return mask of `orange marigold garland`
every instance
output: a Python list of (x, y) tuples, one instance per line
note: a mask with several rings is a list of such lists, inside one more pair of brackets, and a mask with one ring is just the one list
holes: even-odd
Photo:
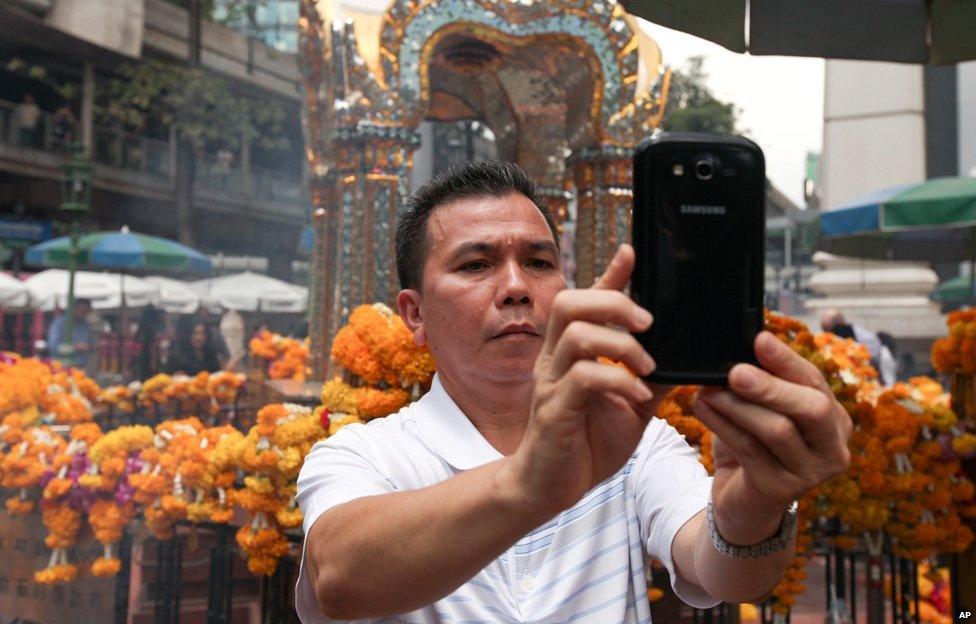
[(304, 457), (315, 442), (325, 436), (320, 419), (310, 409), (290, 404), (274, 404), (263, 407), (258, 413), (256, 425), (250, 430), (240, 446), (238, 464), (250, 474), (244, 478), (244, 486), (231, 494), (234, 502), (252, 514), (251, 522), (237, 531), (237, 541), (247, 556), (249, 569), (254, 573), (269, 575), (274, 572), (279, 558), (287, 551), (288, 543), (283, 530), (300, 526), (302, 517), (295, 501), (295, 482)]
[(304, 382), (309, 371), (308, 367), (309, 351), (308, 341), (284, 336), (263, 329), (249, 343), (251, 358), (259, 358), (267, 361), (268, 375), (271, 379), (291, 379)]
[(346, 370), (346, 376), (337, 376), (324, 384), (321, 395), (322, 407), (319, 414), (327, 424), (330, 436), (347, 424), (366, 421), (394, 413), (417, 398), (428, 388), (435, 369), (433, 358), (428, 349), (414, 345), (412, 335), (399, 316), (386, 305), (380, 303), (356, 307), (350, 315), (348, 324), (340, 329), (332, 342), (331, 357)]
[(932, 348), (931, 357), (933, 368), (939, 373), (976, 373), (976, 309), (952, 311), (948, 316), (946, 321), (949, 331), (949, 336), (935, 341)]

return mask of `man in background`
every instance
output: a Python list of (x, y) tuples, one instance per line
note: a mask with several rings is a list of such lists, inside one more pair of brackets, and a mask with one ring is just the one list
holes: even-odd
[[(87, 317), (93, 308), (90, 299), (75, 299), (73, 314), (73, 321), (72, 338), (74, 350), (73, 355), (73, 365), (79, 368), (87, 369), (90, 361), (92, 362), (91, 353), (95, 348), (94, 333), (89, 326)], [(65, 312), (53, 320), (48, 329), (47, 340), (50, 355), (54, 358), (59, 358), (59, 349), (64, 339), (65, 324), (68, 312)]]
[(833, 333), (842, 338), (850, 338), (868, 348), (871, 359), (871, 363), (878, 372), (882, 382), (886, 385), (893, 385), (897, 379), (897, 363), (891, 350), (882, 341), (876, 333), (856, 323), (849, 323), (839, 310), (831, 308), (823, 311), (821, 315), (821, 326), (824, 331)]
[(23, 96), (23, 100), (17, 106), (15, 112), (16, 126), (18, 130), (18, 141), (20, 145), (27, 147), (34, 147), (36, 144), (36, 131), (41, 115), (41, 111), (35, 102), (34, 97), (32, 93), (27, 93)]

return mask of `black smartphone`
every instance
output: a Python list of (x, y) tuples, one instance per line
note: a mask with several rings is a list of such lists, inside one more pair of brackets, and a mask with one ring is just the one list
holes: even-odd
[(637, 303), (651, 311), (655, 318), (650, 330), (636, 336), (654, 358), (658, 367), (648, 380), (665, 384), (727, 385), (727, 372), (738, 362), (755, 362), (753, 343), (763, 324), (765, 209), (765, 168), (763, 152), (756, 144), (742, 137), (687, 133), (663, 133), (639, 144), (634, 155), (633, 234), (636, 264), (631, 283), (631, 295)]

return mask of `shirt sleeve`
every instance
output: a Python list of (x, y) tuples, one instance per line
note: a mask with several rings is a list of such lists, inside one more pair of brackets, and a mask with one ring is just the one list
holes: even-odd
[(394, 480), (381, 472), (374, 460), (375, 454), (366, 437), (360, 434), (360, 430), (365, 430), (365, 425), (352, 424), (344, 427), (333, 436), (316, 444), (306, 457), (298, 477), (296, 499), (304, 514), (303, 527), (306, 540), (303, 546), (302, 558), (295, 593), (296, 609), (302, 622), (306, 624), (317, 624), (330, 622), (319, 608), (311, 582), (308, 578), (304, 563), (307, 538), (314, 523), (326, 511), (344, 503), (366, 496), (390, 493), (399, 489)]
[(674, 428), (665, 421), (655, 418), (648, 427), (638, 447), (633, 474), (636, 503), (642, 539), (648, 555), (662, 563), (668, 571), (675, 594), (689, 605), (699, 608), (709, 608), (721, 602), (696, 585), (677, 576), (672, 555), (672, 546), (675, 536), (685, 523), (706, 507), (712, 484), (712, 479), (698, 460), (697, 453)]

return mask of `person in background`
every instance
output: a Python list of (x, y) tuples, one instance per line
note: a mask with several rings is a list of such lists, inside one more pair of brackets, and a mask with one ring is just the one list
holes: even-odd
[[(73, 364), (77, 367), (87, 369), (91, 359), (91, 354), (95, 345), (95, 337), (88, 322), (88, 316), (93, 308), (90, 299), (75, 299), (73, 314), (74, 319), (72, 333), (72, 340), (74, 344)], [(59, 358), (59, 350), (64, 338), (65, 324), (67, 315), (66, 311), (53, 320), (48, 329), (47, 338), (47, 349), (51, 357)]]
[(213, 314), (206, 306), (201, 306), (198, 311), (199, 319), (204, 322), (209, 334), (209, 338), (215, 349), (220, 366), (218, 368), (225, 368), (230, 361), (230, 353), (227, 345), (220, 330), (220, 319)]
[(219, 328), (220, 333), (229, 352), (229, 360), (227, 364), (227, 368), (233, 370), (237, 370), (238, 366), (246, 354), (244, 338), (245, 334), (245, 325), (244, 320), (240, 313), (234, 310), (227, 310), (220, 319)]
[(22, 102), (17, 105), (15, 113), (16, 126), (18, 131), (18, 141), (20, 145), (27, 147), (34, 147), (36, 144), (36, 131), (41, 114), (41, 110), (36, 104), (32, 93), (26, 93), (23, 97)]
[(159, 363), (159, 356), (156, 343), (157, 334), (161, 324), (160, 311), (152, 305), (148, 305), (143, 311), (139, 319), (135, 337), (139, 347), (138, 364), (138, 371), (139, 379), (147, 379), (156, 374)]
[(821, 326), (824, 331), (833, 333), (842, 338), (850, 338), (868, 348), (872, 366), (879, 372), (879, 376), (883, 384), (890, 385), (896, 381), (896, 372), (897, 366), (892, 353), (882, 342), (878, 334), (856, 323), (849, 323), (839, 310), (831, 308), (823, 311), (821, 315)]
[(183, 316), (178, 322), (175, 341), (167, 363), (167, 370), (171, 373), (183, 373), (189, 375), (194, 375), (205, 370), (209, 372), (220, 370), (221, 366), (211, 332), (208, 329), (206, 322), (196, 316)]
[(884, 332), (878, 332), (878, 337), (883, 346), (879, 358), (879, 374), (884, 378), (890, 379), (893, 384), (898, 378), (899, 367), (897, 346), (894, 338), (890, 333)]
[(74, 139), (75, 130), (77, 122), (76, 118), (70, 107), (66, 104), (62, 104), (54, 113), (52, 117), (54, 138), (59, 149), (66, 152), (69, 148)]

